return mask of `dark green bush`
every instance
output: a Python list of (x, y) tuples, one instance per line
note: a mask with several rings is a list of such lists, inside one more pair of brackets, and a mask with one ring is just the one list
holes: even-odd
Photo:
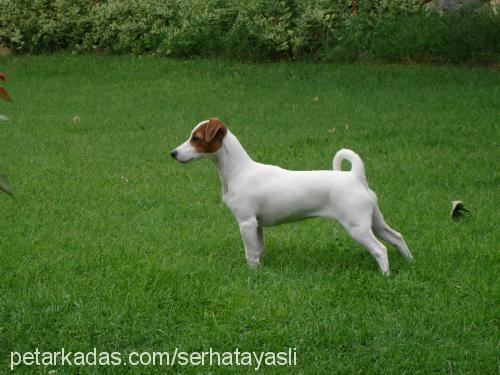
[(10, 48), (24, 52), (39, 51), (46, 51), (69, 48), (75, 48), (81, 44), (83, 38), (92, 28), (92, 22), (89, 16), (90, 11), (97, 2), (85, 0), (0, 0), (0, 43)]
[(92, 28), (80, 40), (79, 47), (86, 50), (96, 48), (107, 51), (117, 53), (127, 52), (138, 53), (155, 51), (164, 39), (175, 17), (175, 8), (168, 3), (160, 0), (152, 1), (131, 0), (123, 1), (110, 0), (88, 8), (88, 18), (92, 20)]
[(341, 61), (373, 60), (390, 62), (415, 61), (454, 63), (491, 63), (497, 61), (500, 50), (500, 21), (491, 12), (463, 11), (440, 15), (423, 9), (419, 0), (162, 0), (0, 0), (0, 43), (19, 52), (44, 52), (65, 49), (80, 51), (96, 50), (113, 53), (149, 53), (177, 57), (204, 56), (222, 56), (249, 60), (302, 59)]
[(363, 44), (365, 49), (371, 52), (374, 59), (382, 61), (406, 61), (449, 63), (483, 63), (494, 62), (498, 57), (500, 50), (500, 18), (489, 14), (469, 13), (470, 14), (451, 13), (441, 16), (436, 13), (430, 13), (386, 19), (377, 23), (366, 36)]

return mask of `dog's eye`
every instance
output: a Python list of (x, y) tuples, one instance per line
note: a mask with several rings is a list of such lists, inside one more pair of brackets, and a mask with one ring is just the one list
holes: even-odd
[(191, 139), (191, 141), (195, 142), (199, 140), (199, 137), (198, 137), (194, 135), (193, 135)]

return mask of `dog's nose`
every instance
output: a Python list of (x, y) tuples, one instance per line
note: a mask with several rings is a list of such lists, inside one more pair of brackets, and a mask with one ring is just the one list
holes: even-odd
[(171, 156), (175, 159), (177, 154), (177, 150), (173, 150), (171, 153)]

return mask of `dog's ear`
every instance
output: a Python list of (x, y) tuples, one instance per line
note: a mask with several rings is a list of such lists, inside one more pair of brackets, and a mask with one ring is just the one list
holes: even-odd
[(222, 122), (217, 118), (210, 118), (209, 121), (207, 128), (206, 126), (205, 135), (205, 142), (210, 143), (215, 137), (219, 135), (221, 140), (226, 135), (227, 131), (227, 130)]

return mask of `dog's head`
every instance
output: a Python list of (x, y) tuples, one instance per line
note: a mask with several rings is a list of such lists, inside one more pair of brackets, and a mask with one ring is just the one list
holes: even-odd
[(223, 140), (227, 132), (227, 130), (223, 123), (217, 118), (211, 118), (200, 123), (192, 130), (190, 138), (171, 152), (171, 156), (178, 161), (185, 163), (204, 157), (212, 155), (222, 147)]

